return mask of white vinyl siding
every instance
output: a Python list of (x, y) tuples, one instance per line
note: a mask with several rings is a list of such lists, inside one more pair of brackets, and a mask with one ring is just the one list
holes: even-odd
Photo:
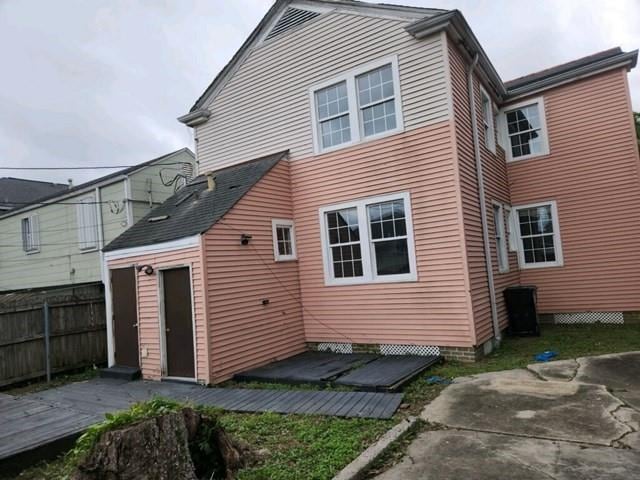
[(550, 201), (548, 202), (517, 206), (513, 207), (517, 229), (519, 266), (524, 269), (529, 268), (551, 267), (563, 265), (562, 249), (556, 202)]
[(349, 14), (327, 13), (253, 50), (217, 95), (206, 107), (215, 113), (206, 123), (196, 128), (197, 145), (201, 171), (241, 162), (272, 152), (289, 149), (292, 161), (308, 157), (314, 154), (309, 87), (327, 81), (372, 60), (397, 55), (401, 89), (394, 93), (402, 99), (404, 128), (409, 130), (447, 120), (449, 113), (443, 40), (439, 34), (418, 41), (403, 30), (408, 22)]
[(297, 257), (296, 253), (295, 234), (294, 224), (292, 220), (273, 219), (272, 222), (272, 231), (274, 251), (274, 257), (275, 261), (286, 261), (295, 260)]
[(411, 211), (410, 197), (408, 193), (399, 193), (359, 200), (321, 208), (319, 213), (321, 222), (325, 281), (326, 285), (341, 285), (382, 282), (413, 281), (417, 280), (416, 264)]
[(22, 240), (23, 250), (26, 254), (38, 253), (40, 250), (40, 236), (39, 219), (38, 215), (33, 215), (28, 217), (22, 218), (21, 223)]
[(98, 224), (96, 200), (94, 195), (89, 195), (80, 199), (77, 209), (78, 243), (79, 249), (84, 251), (89, 250), (96, 249), (98, 245)]

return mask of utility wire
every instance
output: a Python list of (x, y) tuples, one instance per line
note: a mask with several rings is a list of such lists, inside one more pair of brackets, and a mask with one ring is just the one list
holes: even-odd
[[(254, 252), (263, 265), (264, 265), (283, 289), (314, 321), (330, 330), (352, 343), (354, 342), (351, 338), (315, 317), (312, 312), (308, 310), (300, 299), (288, 289), (288, 288), (280, 279), (277, 274), (273, 271), (271, 267), (263, 258), (257, 249), (249, 241), (249, 246)], [(241, 234), (245, 232), (241, 231), (223, 221), (219, 220), (218, 223), (228, 227), (233, 230)]]
[[(26, 171), (49, 170), (57, 171), (58, 170), (90, 170), (113, 169), (125, 169), (127, 168), (138, 167), (138, 165), (119, 165), (107, 166), (104, 165), (100, 166), (85, 166), (87, 167), (80, 166), (58, 167), (22, 167), (4, 166), (0, 166), (0, 170), (21, 170)], [(189, 162), (173, 162), (171, 163), (160, 163), (143, 166), (140, 166), (140, 168), (160, 166), (180, 165), (189, 164)]]
[[(90, 229), (95, 227), (65, 227), (67, 228), (51, 229), (40, 229), (39, 232), (40, 234), (44, 233), (61, 232), (75, 231), (84, 230)], [(4, 235), (7, 236), (21, 236), (23, 231), (0, 231), (0, 236)], [(105, 226), (120, 224), (127, 219), (123, 218), (122, 220), (110, 222), (105, 222), (101, 224)]]

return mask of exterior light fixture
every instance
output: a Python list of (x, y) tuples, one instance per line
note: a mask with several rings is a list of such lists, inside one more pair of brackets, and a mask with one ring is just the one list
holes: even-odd
[(143, 272), (147, 275), (152, 275), (154, 272), (154, 268), (150, 265), (139, 265), (136, 267), (138, 272), (145, 271)]
[(248, 234), (243, 234), (245, 233), (241, 234), (241, 238), (240, 241), (242, 245), (248, 245), (250, 241), (252, 238), (252, 236)]

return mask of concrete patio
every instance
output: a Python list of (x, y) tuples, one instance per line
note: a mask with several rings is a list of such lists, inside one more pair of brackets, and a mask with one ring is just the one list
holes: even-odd
[(634, 352), (530, 365), (525, 369), (483, 374), (458, 379), (423, 411), (423, 419), (443, 429), (424, 431), (413, 441), (401, 462), (376, 478), (380, 480), (436, 478), (440, 479), (469, 478), (495, 479), (514, 478), (525, 480), (550, 479), (566, 480), (581, 479), (621, 479), (640, 478), (640, 352)]

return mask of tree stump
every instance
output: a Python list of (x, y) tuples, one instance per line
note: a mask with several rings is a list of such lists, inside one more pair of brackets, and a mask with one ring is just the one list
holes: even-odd
[(126, 427), (104, 433), (84, 460), (78, 466), (72, 477), (75, 480), (196, 480), (200, 477), (205, 478), (233, 479), (236, 471), (246, 463), (249, 453), (247, 448), (233, 441), (219, 425), (216, 420), (202, 415), (190, 408), (186, 408), (181, 411), (146, 419)]

